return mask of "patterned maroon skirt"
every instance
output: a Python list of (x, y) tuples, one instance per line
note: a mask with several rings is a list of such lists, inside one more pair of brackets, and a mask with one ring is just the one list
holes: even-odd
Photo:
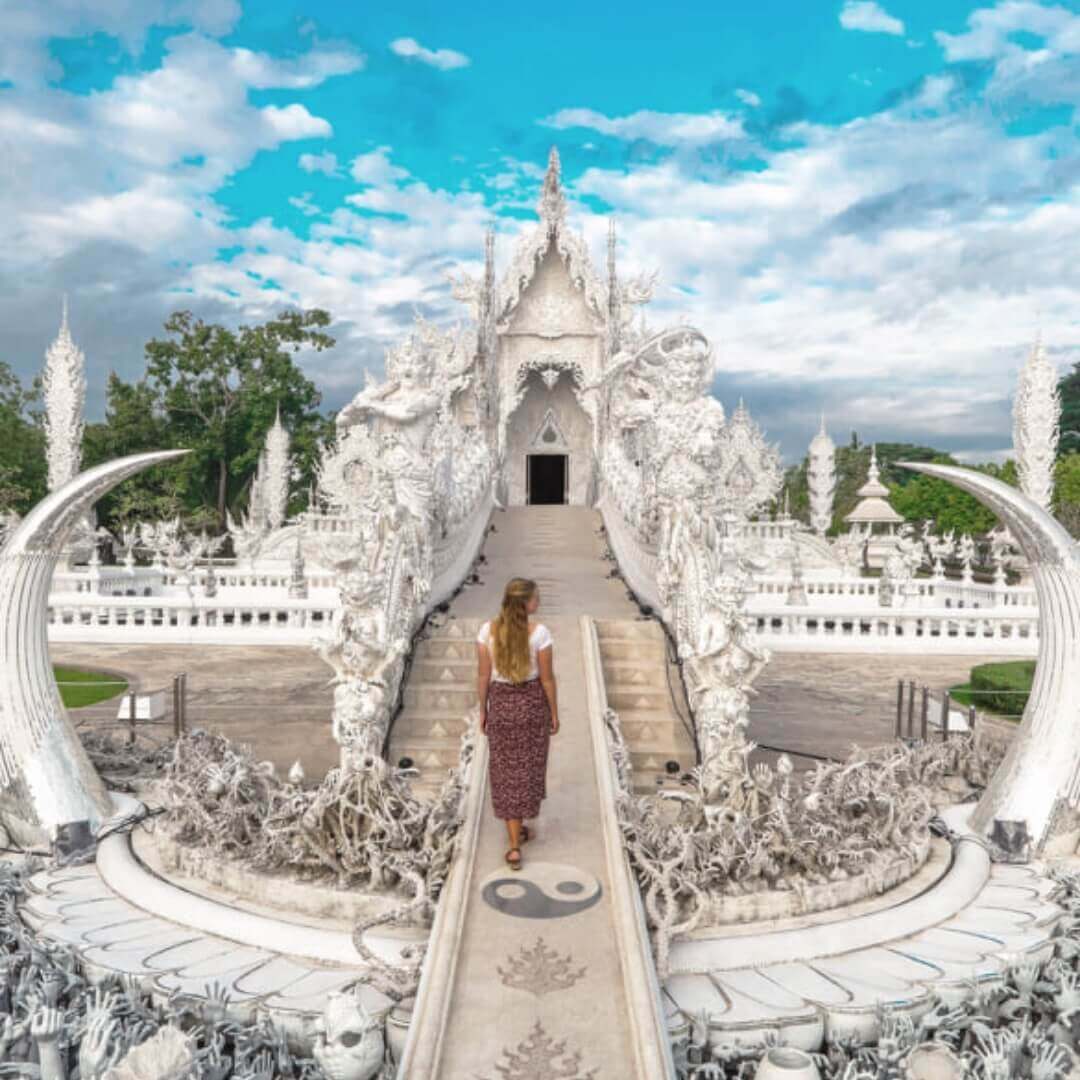
[(550, 707), (539, 678), (518, 685), (497, 681), (490, 682), (487, 709), (487, 734), (489, 742), (489, 773), (493, 810), (496, 817), (502, 819), (535, 818), (539, 813), (541, 800), (546, 797), (546, 770), (551, 729)]

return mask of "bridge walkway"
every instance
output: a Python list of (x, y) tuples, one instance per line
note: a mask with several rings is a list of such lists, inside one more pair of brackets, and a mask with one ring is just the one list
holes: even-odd
[[(524, 854), (524, 869), (513, 874), (505, 865), (506, 835), (503, 823), (492, 815), (485, 771), (482, 794), (477, 798), (475, 848), (465, 839), (458, 854), (464, 883), (449, 882), (442, 903), (458, 909), (439, 913), (430, 959), (414, 1017), (414, 1038), (399, 1078), (437, 1077), (447, 1080), (497, 1076), (512, 1054), (538, 1064), (562, 1042), (566, 1055), (581, 1054), (580, 1072), (595, 1068), (605, 1075), (646, 1079), (634, 1047), (642, 1020), (632, 1002), (641, 989), (627, 984), (616, 926), (618, 895), (609, 875), (611, 836), (600, 827), (602, 810), (588, 704), (582, 614), (605, 620), (637, 620), (640, 614), (603, 555), (602, 525), (596, 511), (575, 507), (523, 507), (496, 513), (481, 569), (482, 580), (455, 598), (441, 635), (457, 625), (458, 640), (470, 645), (481, 622), (497, 613), (504, 581), (515, 575), (536, 578), (542, 591), (538, 618), (552, 629), (562, 731), (552, 740), (547, 798)], [(442, 1000), (442, 1012), (430, 1003)]]

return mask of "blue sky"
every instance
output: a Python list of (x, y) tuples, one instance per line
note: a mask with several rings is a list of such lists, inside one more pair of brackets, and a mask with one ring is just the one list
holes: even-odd
[(179, 305), (224, 322), (255, 321), (286, 305), (325, 306), (335, 315), (336, 349), (302, 359), (332, 407), (343, 403), (418, 312), (441, 321), (461, 318), (445, 278), (456, 265), (475, 271), (484, 228), (495, 226), (502, 266), (531, 215), (549, 145), (559, 145), (573, 217), (599, 256), (609, 214), (618, 221), (620, 260), (627, 270), (660, 271), (650, 323), (689, 317), (715, 342), (718, 394), (730, 408), (741, 395), (789, 459), (800, 454), (824, 408), (835, 437), (920, 440), (982, 458), (1009, 448), (1009, 400), (1016, 372), (1039, 329), (1062, 370), (1080, 358), (1079, 162), (1080, 10), (1075, 3), (761, 0), (753, 4), (619, 3), (349, 5), (241, 0), (0, 0), (5, 35), (0, 42), (0, 355), (26, 376), (38, 369), (66, 290), (76, 336), (87, 352), (92, 410), (100, 412), (106, 372), (141, 373), (143, 343)]

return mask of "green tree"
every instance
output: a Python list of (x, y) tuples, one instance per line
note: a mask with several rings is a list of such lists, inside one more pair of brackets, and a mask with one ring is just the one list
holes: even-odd
[(294, 354), (303, 347), (320, 351), (333, 345), (335, 340), (321, 329), (330, 323), (330, 314), (320, 309), (286, 312), (261, 325), (232, 329), (204, 322), (185, 310), (174, 312), (164, 324), (168, 337), (147, 342), (147, 382), (154, 406), (166, 425), (168, 445), (188, 448), (192, 453), (175, 469), (175, 494), (188, 508), (212, 507), (219, 528), (224, 528), (226, 513), (246, 490), (255, 469), (264, 438), (278, 408), (291, 435), (303, 482), (310, 480), (320, 440), (328, 433), (328, 421), (319, 413), (320, 393), (294, 362)]
[[(958, 533), (983, 534), (994, 528), (997, 521), (995, 515), (974, 498), (948, 481), (935, 477), (917, 474), (904, 485), (895, 485), (890, 488), (890, 503), (908, 522), (919, 523), (930, 519), (935, 523), (935, 531), (942, 532), (954, 530)], [(948, 455), (940, 455), (936, 462), (942, 464), (956, 464)]]
[(39, 417), (32, 410), (40, 397), (36, 384), (26, 389), (7, 363), (0, 361), (0, 512), (15, 511), (22, 514), (43, 497), (47, 489), (47, 469), (45, 455), (45, 440)]
[(1059, 452), (1063, 454), (1080, 451), (1080, 361), (1073, 365), (1073, 370), (1060, 379), (1058, 386), (1061, 402), (1061, 411), (1059, 425)]
[(1080, 453), (1068, 453), (1058, 458), (1055, 467), (1054, 511), (1056, 515), (1073, 537), (1080, 536)]
[[(157, 401), (154, 391), (145, 380), (126, 384), (114, 371), (108, 378), (106, 390), (106, 414), (104, 422), (86, 424), (83, 446), (83, 460), (86, 467), (135, 453), (176, 448), (175, 438)], [(185, 505), (177, 493), (177, 464), (170, 464), (143, 471), (105, 495), (97, 504), (96, 511), (99, 523), (115, 532), (132, 522), (160, 520), (182, 514), (194, 528), (207, 522), (199, 519), (198, 509)]]

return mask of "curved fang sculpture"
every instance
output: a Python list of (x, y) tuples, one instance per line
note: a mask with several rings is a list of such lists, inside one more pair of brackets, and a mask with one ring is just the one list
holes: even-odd
[(101, 496), (130, 475), (188, 452), (181, 450), (135, 454), (85, 471), (41, 501), (16, 528), (0, 552), (0, 796), (5, 810), (34, 832), (51, 837), (58, 825), (85, 820), (94, 828), (111, 813), (110, 800), (69, 721), (52, 672), (47, 641), (47, 603), (52, 574), (69, 532)]
[(1080, 799), (1080, 602), (1080, 562), (1075, 541), (1049, 513), (1017, 489), (981, 473), (952, 466), (902, 462), (905, 468), (949, 481), (987, 505), (1011, 532), (1030, 561), (1039, 605), (1039, 644), (1034, 684), (1020, 727), (1003, 761), (974, 811), (970, 824), (977, 831), (992, 838), (1014, 856), (1039, 853), (1056, 832), (1071, 831)]

